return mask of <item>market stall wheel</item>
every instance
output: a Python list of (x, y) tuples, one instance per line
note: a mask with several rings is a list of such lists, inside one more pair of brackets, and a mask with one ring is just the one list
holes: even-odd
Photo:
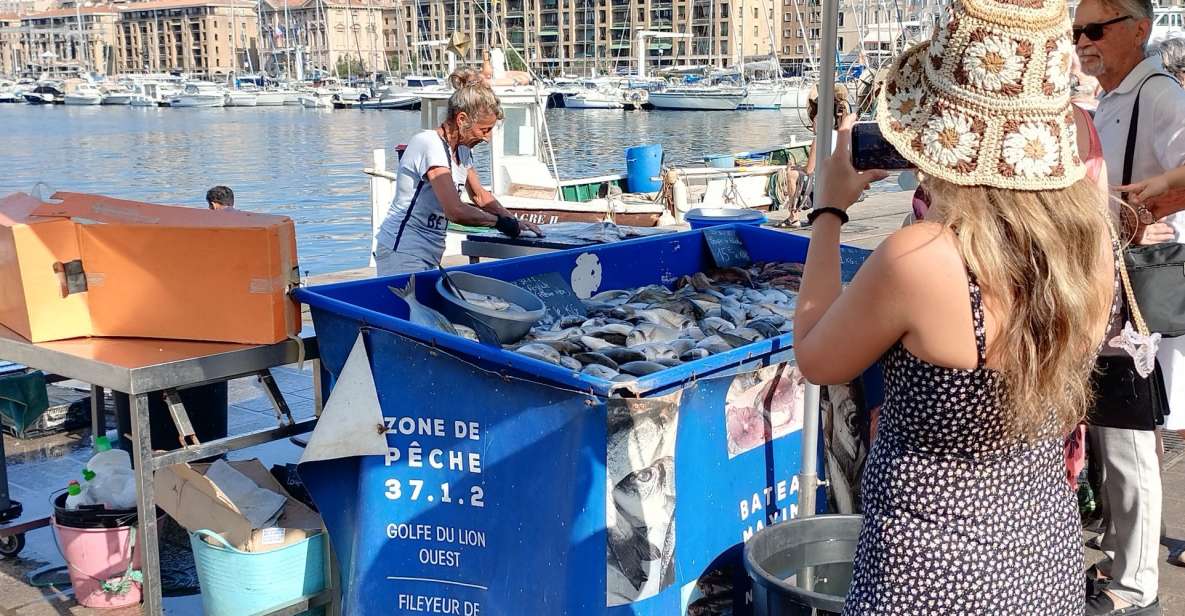
[(11, 535), (0, 537), (0, 558), (14, 558), (22, 551), (26, 544), (25, 533), (20, 533)]

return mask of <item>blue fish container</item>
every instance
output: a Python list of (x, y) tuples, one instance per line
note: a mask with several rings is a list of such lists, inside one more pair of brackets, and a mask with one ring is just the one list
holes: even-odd
[(663, 150), (661, 144), (648, 145), (632, 147), (625, 149), (627, 178), (627, 188), (630, 193), (638, 193), (655, 192), (661, 189), (662, 181), (651, 179), (660, 176), (663, 156)]
[[(743, 542), (763, 527), (797, 515), (804, 381), (794, 364), (791, 333), (625, 382), (611, 382), (408, 322), (408, 306), (387, 289), (407, 285), (407, 275), (300, 289), (297, 297), (312, 308), (326, 388), (358, 383), (357, 370), (369, 371), (381, 413), (385, 452), (301, 463), (300, 474), (323, 515), (342, 573), (343, 613), (405, 615), (431, 613), (494, 616), (644, 616), (752, 614), (751, 585), (741, 561)], [(457, 268), (509, 281), (540, 275), (562, 275), (579, 297), (650, 284), (670, 285), (680, 276), (709, 269), (714, 264), (702, 231), (693, 231)], [(738, 224), (732, 228), (754, 261), (803, 262), (807, 238)], [(435, 271), (416, 274), (416, 298), (424, 305), (439, 308)], [(851, 277), (868, 252), (844, 247), (844, 278)]]

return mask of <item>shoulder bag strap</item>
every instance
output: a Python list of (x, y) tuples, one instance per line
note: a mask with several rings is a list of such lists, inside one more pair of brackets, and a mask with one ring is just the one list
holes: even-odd
[(1158, 72), (1147, 76), (1141, 83), (1137, 92), (1128, 129), (1125, 153), (1123, 175), (1123, 179), (1122, 183), (1126, 185), (1131, 183), (1132, 168), (1134, 161), (1134, 152), (1138, 130), (1139, 110), (1140, 98), (1144, 85), (1151, 79), (1158, 76), (1171, 77), (1170, 75)]

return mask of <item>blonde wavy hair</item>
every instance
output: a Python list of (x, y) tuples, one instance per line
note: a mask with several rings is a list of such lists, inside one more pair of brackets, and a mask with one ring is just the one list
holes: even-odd
[(448, 119), (454, 119), (460, 112), (465, 112), (468, 117), (467, 128), (471, 127), (474, 122), (481, 116), (492, 113), (498, 121), (503, 119), (504, 113), (501, 105), (492, 88), (481, 73), (474, 69), (458, 69), (449, 76), (449, 81), (454, 90), (448, 101)]
[(957, 245), (961, 256), (985, 292), (998, 302), (998, 314), (1005, 316), (990, 355), (1004, 377), (1011, 414), (1009, 433), (1026, 441), (1049, 435), (1051, 427), (1064, 435), (1082, 418), (1094, 398), (1090, 378), (1098, 345), (1098, 332), (1110, 311), (1110, 297), (1100, 297), (1096, 283), (1099, 273), (1099, 249), (1109, 232), (1104, 197), (1094, 183), (1086, 179), (1064, 189), (1044, 191), (1016, 191), (983, 186), (960, 186), (930, 177), (925, 184), (934, 198), (933, 214), (926, 217), (957, 231)]

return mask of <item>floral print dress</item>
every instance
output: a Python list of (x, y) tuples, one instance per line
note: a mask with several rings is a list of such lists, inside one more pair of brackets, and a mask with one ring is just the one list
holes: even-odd
[(981, 293), (973, 277), (969, 282), (978, 362), (976, 370), (963, 370), (937, 366), (918, 359), (898, 343), (883, 357), (886, 399), (880, 415), (877, 438), (868, 459), (862, 483), (865, 517), (855, 557), (853, 579), (842, 615), (954, 615), (1066, 616), (1084, 613), (1083, 555), (1076, 504), (1065, 478), (1064, 436), (1051, 426), (1046, 436), (1027, 443), (1008, 435), (1002, 375), (985, 367), (986, 349)]

